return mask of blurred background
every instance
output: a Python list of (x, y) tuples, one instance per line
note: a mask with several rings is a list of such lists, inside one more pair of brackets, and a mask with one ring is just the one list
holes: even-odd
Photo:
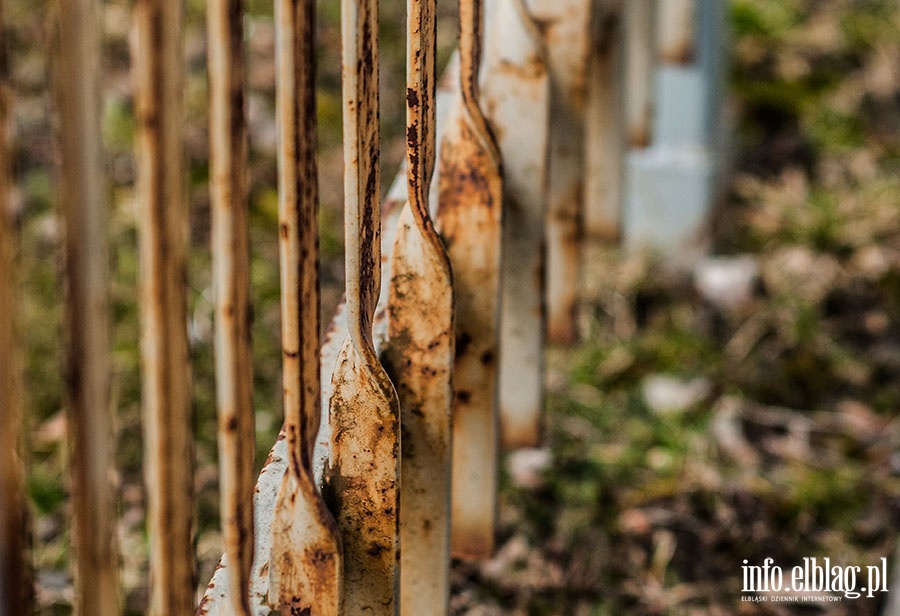
[[(504, 468), (497, 556), (486, 563), (455, 566), (452, 613), (473, 615), (614, 614), (882, 614), (888, 596), (818, 605), (740, 604), (742, 560), (758, 565), (768, 556), (787, 569), (812, 555), (863, 567), (887, 557), (894, 571), (900, 516), (900, 11), (895, 0), (730, 0), (727, 104), (734, 131), (726, 197), (715, 218), (711, 254), (686, 271), (669, 269), (658, 255), (593, 245), (586, 261), (578, 320), (582, 341), (573, 347), (550, 349), (546, 448), (510, 454)], [(10, 56), (14, 129), (15, 214), (20, 234), (21, 330), (25, 353), (29, 474), (39, 614), (69, 614), (72, 590), (67, 532), (67, 461), (62, 373), (62, 229), (58, 201), (59, 173), (53, 91), (54, 3), (46, 0), (6, 0), (4, 34)], [(113, 357), (122, 565), (127, 614), (142, 614), (146, 604), (146, 542), (141, 464), (136, 245), (129, 1), (105, 2), (104, 131), (111, 196), (110, 220)], [(196, 519), (199, 583), (205, 586), (222, 551), (218, 515), (210, 276), (205, 2), (187, 0), (185, 57), (189, 71), (186, 92), (191, 211), (190, 328), (197, 438)], [(258, 461), (261, 465), (281, 423), (272, 3), (249, 0), (246, 23), (251, 147), (251, 233)], [(319, 126), (324, 319), (330, 319), (343, 291), (338, 2), (319, 1)], [(404, 154), (405, 1), (381, 1), (383, 190), (389, 185)], [(439, 60), (443, 66), (456, 42), (455, 3), (440, 3)]]

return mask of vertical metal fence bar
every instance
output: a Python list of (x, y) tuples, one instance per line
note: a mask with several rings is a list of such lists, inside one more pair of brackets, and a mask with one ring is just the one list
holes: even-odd
[(698, 17), (698, 0), (675, 0), (670, 2), (659, 1), (658, 6), (656, 37), (657, 64), (654, 76), (654, 146), (668, 148), (702, 143), (705, 131), (706, 91), (702, 73), (698, 66), (698, 47), (696, 38), (699, 33), (695, 21)]
[[(701, 3), (697, 0), (679, 0), (671, 2), (660, 2), (657, 32), (658, 63), (654, 75), (653, 143), (649, 149), (629, 153), (626, 172), (626, 206), (623, 219), (625, 245), (631, 248), (651, 246), (684, 265), (697, 258), (707, 240), (710, 208), (717, 189), (717, 165), (719, 161), (710, 148), (713, 128), (719, 115), (716, 94), (718, 90), (720, 53), (709, 54), (717, 45), (715, 23), (724, 11), (721, 3)], [(715, 132), (716, 140), (726, 131)]]
[(193, 610), (195, 569), (192, 546), (193, 448), (187, 332), (186, 257), (188, 238), (188, 215), (182, 134), (183, 128), (182, 4), (165, 0), (138, 0), (135, 5), (136, 33), (136, 109), (141, 282), (144, 451), (145, 486), (147, 490), (151, 572), (150, 615), (186, 614)]
[(454, 556), (473, 559), (488, 556), (493, 550), (496, 504), (499, 433), (497, 392), (501, 246), (503, 198), (499, 151), (479, 105), (478, 77), (483, 49), (483, 23), (484, 3), (480, 0), (460, 0), (460, 24), (459, 101), (447, 119), (441, 139), (437, 220), (453, 267), (456, 319), (453, 415), (451, 549)]
[(625, 141), (625, 132), (622, 111), (623, 84), (622, 55), (624, 41), (623, 30), (622, 9), (597, 11), (601, 14), (595, 15), (592, 37), (592, 52), (588, 63), (584, 137), (584, 232), (589, 237), (608, 242), (617, 240), (620, 232), (621, 206), (621, 180)]
[(642, 148), (651, 144), (652, 132), (652, 81), (655, 58), (655, 37), (654, 32), (655, 0), (630, 0), (624, 4), (622, 9), (624, 48), (624, 79), (623, 108), (626, 127), (627, 143), (631, 148)]
[(656, 25), (657, 47), (660, 60), (668, 64), (684, 64), (693, 60), (695, 53), (695, 28), (696, 0), (657, 0), (658, 14)]
[(315, 55), (315, 3), (279, 0), (275, 3), (277, 84), (276, 108), (279, 139), (279, 234), (281, 287), (284, 413), (284, 431), (288, 447), (288, 465), (280, 486), (273, 515), (269, 602), (283, 613), (339, 616), (341, 607), (343, 566), (342, 547), (335, 522), (318, 491), (312, 467), (313, 448), (319, 431), (321, 410), (318, 224), (318, 200), (316, 154)]
[(435, 110), (436, 0), (407, 0), (407, 47), (406, 116), (408, 201), (400, 213), (391, 259), (388, 307), (388, 332), (390, 343), (385, 356), (386, 367), (396, 387), (400, 405), (403, 432), (400, 505), (401, 561), (401, 615), (445, 614), (449, 606), (449, 555), (451, 448), (450, 404), (453, 357), (453, 291), (449, 260), (429, 215), (429, 191), (435, 160)]
[(547, 340), (568, 345), (576, 340), (577, 334), (575, 314), (579, 283), (582, 199), (584, 194), (583, 159), (584, 155), (586, 74), (590, 52), (592, 16), (595, 3), (591, 0), (532, 0), (528, 8), (535, 20), (543, 26), (541, 30), (546, 51), (551, 85), (546, 231), (546, 273), (545, 296), (547, 316)]
[(729, 57), (726, 44), (729, 36), (728, 27), (728, 16), (729, 6), (714, 0), (697, 0), (697, 31), (695, 47), (696, 61), (705, 80), (706, 90), (704, 100), (705, 111), (704, 134), (706, 144), (711, 148), (715, 159), (716, 171), (720, 176), (728, 165), (727, 142), (730, 132), (725, 116), (722, 103), (725, 93)]
[[(16, 235), (9, 198), (12, 187), (10, 149), (8, 129), (9, 115), (9, 78), (6, 41), (0, 36), (0, 316), (0, 347), (3, 351), (3, 358), (0, 362), (0, 467), (3, 471), (0, 475), (0, 614), (29, 614), (32, 608), (26, 534), (26, 514), (27, 508), (21, 452), (23, 433), (20, 364), (17, 330), (17, 278), (15, 272)], [(2, 6), (0, 1), (0, 31), (4, 26)]]
[(333, 376), (333, 393), (330, 401), (332, 461), (327, 486), (329, 501), (344, 542), (344, 609), (350, 614), (394, 615), (398, 607), (400, 451), (399, 404), (392, 383), (377, 358), (373, 344), (372, 325), (381, 284), (381, 233), (378, 119), (378, 0), (342, 0), (342, 65), (347, 324), (349, 334), (338, 357)]
[(109, 394), (109, 335), (107, 283), (108, 261), (106, 234), (107, 202), (100, 136), (101, 91), (100, 86), (100, 3), (94, 0), (74, 0), (59, 5), (60, 51), (57, 77), (61, 120), (63, 205), (66, 233), (66, 253), (68, 349), (68, 400), (73, 458), (71, 484), (73, 507), (73, 540), (76, 566), (75, 585), (75, 614), (110, 616), (119, 612), (115, 498), (112, 483), (113, 443)]
[(497, 0), (486, 5), (486, 39), (481, 101), (498, 141), (504, 167), (504, 202), (499, 400), (500, 404), (501, 445), (507, 448), (534, 446), (539, 442), (543, 397), (544, 360), (543, 351), (545, 325), (543, 289), (545, 199), (547, 183), (549, 88), (548, 74), (537, 29), (520, 0)]
[(248, 592), (254, 551), (253, 508), (255, 434), (251, 337), (250, 268), (247, 187), (248, 140), (244, 91), (243, 0), (210, 0), (207, 5), (209, 91), (210, 95), (210, 169), (213, 277), (215, 292), (215, 347), (222, 532), (228, 564), (230, 602), (235, 614), (249, 614)]

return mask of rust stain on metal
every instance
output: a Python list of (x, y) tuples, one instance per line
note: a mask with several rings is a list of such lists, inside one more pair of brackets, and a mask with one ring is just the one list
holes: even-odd
[(148, 517), (151, 569), (150, 614), (179, 614), (192, 612), (194, 600), (194, 556), (192, 551), (193, 435), (191, 427), (190, 382), (187, 335), (186, 264), (188, 207), (185, 194), (183, 140), (182, 5), (161, 0), (139, 0), (135, 3), (137, 76), (137, 145), (141, 279), (144, 443), (145, 484), (148, 490)]
[(342, 60), (346, 274), (346, 299), (348, 335), (338, 355), (332, 379), (333, 390), (330, 403), (332, 465), (326, 472), (326, 496), (344, 541), (344, 609), (350, 614), (394, 615), (397, 611), (399, 574), (399, 494), (400, 459), (399, 403), (391, 381), (378, 360), (373, 343), (373, 319), (381, 284), (381, 220), (379, 202), (378, 77), (377, 0), (342, 0)]
[(628, 145), (634, 148), (644, 148), (651, 144), (652, 136), (652, 76), (655, 59), (654, 44), (654, 25), (656, 3), (652, 0), (632, 0), (624, 4), (622, 9), (623, 31), (624, 88), (623, 101), (626, 125), (626, 136)]
[(274, 506), (269, 595), (270, 604), (283, 613), (334, 616), (341, 614), (342, 588), (342, 547), (336, 524), (316, 486), (312, 464), (313, 452), (320, 426), (321, 408), (318, 233), (317, 216), (318, 212), (314, 60), (315, 48), (315, 3), (280, 0), (275, 5), (276, 41), (278, 65), (277, 104), (279, 139), (279, 236), (281, 286), (283, 383), (285, 418), (283, 430), (287, 440), (288, 462)]
[[(60, 38), (57, 76), (61, 126), (63, 209), (66, 232), (67, 320), (68, 340), (67, 379), (71, 458), (71, 483), (78, 488), (72, 492), (73, 522), (72, 526), (75, 561), (75, 613), (103, 616), (117, 614), (119, 609), (116, 533), (115, 495), (109, 473), (113, 460), (113, 444), (109, 397), (109, 373), (108, 266), (106, 215), (107, 204), (100, 133), (102, 99), (100, 85), (100, 32), (96, 17), (101, 7), (97, 0), (79, 0), (59, 5)], [(188, 570), (186, 584), (192, 583)]]
[(694, 51), (692, 41), (680, 41), (672, 47), (661, 51), (660, 58), (664, 63), (682, 65), (690, 64), (694, 59)]
[[(213, 577), (209, 583), (194, 613), (194, 616), (207, 616), (210, 612), (211, 609), (215, 609), (214, 602), (213, 593), (216, 589), (216, 579), (215, 575), (219, 572), (226, 569), (224, 564), (221, 559), (220, 559), (216, 566)], [(228, 603), (228, 607), (232, 607), (229, 600)]]
[[(273, 535), (272, 524), (279, 492), (288, 467), (289, 453), (286, 433), (282, 430), (276, 440), (260, 473), (254, 490), (255, 526), (256, 543), (250, 593), (251, 612), (255, 614), (268, 614), (272, 611), (269, 602), (270, 577)], [(320, 408), (320, 420), (321, 426), (313, 455), (313, 474), (320, 485), (330, 458), (330, 427), (328, 421), (328, 401), (331, 396), (331, 377), (335, 363), (346, 334), (346, 307), (343, 303), (338, 308), (332, 322), (331, 333), (324, 335), (319, 363), (323, 398)], [(229, 582), (226, 568), (222, 559), (203, 598), (208, 614), (231, 614), (227, 595)], [(375, 327), (381, 341), (381, 331), (387, 325), (376, 320)]]
[(344, 539), (345, 565), (344, 601), (349, 613), (363, 613), (368, 610), (378, 614), (395, 614), (397, 598), (395, 592), (398, 583), (399, 483), (399, 404), (390, 381), (380, 365), (374, 367), (375, 355), (360, 353), (349, 337), (340, 351), (335, 368), (331, 404), (333, 461), (327, 475), (326, 494)]
[(388, 310), (388, 346), (384, 353), (385, 365), (398, 391), (403, 433), (400, 508), (401, 573), (400, 582), (400, 614), (407, 616), (446, 612), (449, 606), (450, 518), (450, 415), (453, 350), (453, 289), (448, 257), (430, 219), (428, 198), (435, 157), (435, 85), (436, 25), (434, 0), (412, 0), (408, 5), (407, 40), (407, 171), (408, 199), (399, 216), (390, 267)]
[(547, 341), (570, 346), (577, 340), (576, 315), (578, 296), (582, 234), (581, 230), (582, 180), (583, 159), (581, 155), (570, 155), (562, 144), (564, 137), (558, 133), (566, 133), (577, 143), (582, 141), (581, 128), (570, 118), (559, 123), (569, 123), (572, 130), (562, 129), (551, 138), (551, 148), (556, 156), (551, 161), (551, 190), (549, 196), (550, 209), (546, 226), (547, 245), (545, 298), (547, 314)]
[(307, 469), (299, 479), (289, 464), (285, 474), (273, 518), (273, 531), (269, 594), (271, 603), (284, 614), (303, 612), (313, 615), (337, 615), (341, 613), (340, 606), (342, 587), (342, 550), (336, 524), (311, 479), (311, 469)]
[(657, 47), (660, 60), (665, 63), (678, 65), (690, 63), (694, 58), (695, 17), (697, 9), (696, 0), (669, 0), (658, 3), (657, 36)]
[(645, 125), (632, 128), (628, 133), (627, 141), (629, 146), (640, 149), (645, 148), (650, 145), (651, 141), (650, 131), (648, 126), (650, 121), (648, 112), (647, 119), (642, 123)]
[[(591, 0), (526, 0), (529, 13), (539, 29), (552, 78), (555, 99), (567, 107), (569, 112), (575, 115), (583, 114), (588, 86), (586, 67), (593, 48), (603, 43), (592, 38), (592, 27), (599, 12), (603, 10), (604, 3), (598, 3)], [(608, 6), (606, 12), (620, 11), (618, 7)]]
[(194, 612), (195, 616), (205, 616), (209, 613), (210, 605), (212, 601), (209, 591), (213, 589), (214, 585), (211, 583), (208, 587), (206, 592), (202, 598), (197, 608)]
[[(582, 169), (584, 184), (583, 228), (586, 236), (606, 243), (616, 241), (619, 235), (621, 208), (622, 145), (626, 141), (623, 102), (623, 72), (621, 68), (624, 48), (624, 28), (623, 9), (608, 7), (604, 10), (597, 9), (592, 35), (596, 41), (588, 63), (588, 82), (586, 107), (584, 117), (584, 164)], [(633, 4), (628, 10), (635, 10)]]
[(498, 149), (479, 105), (478, 75), (482, 53), (483, 1), (463, 0), (460, 4), (460, 100), (442, 135), (438, 195), (438, 224), (452, 264), (454, 274), (456, 319), (454, 373), (453, 427), (451, 547), (453, 556), (473, 559), (489, 557), (493, 550), (496, 507), (498, 446), (497, 369), (494, 360), (498, 353), (501, 235), (503, 196)]
[(231, 608), (235, 614), (250, 615), (248, 597), (254, 549), (252, 498), (254, 491), (255, 424), (252, 399), (253, 383), (251, 338), (250, 269), (247, 187), (247, 161), (248, 141), (244, 94), (243, 11), (242, 0), (214, 0), (208, 3), (208, 43), (210, 91), (211, 199), (213, 276), (216, 290), (215, 346), (216, 360), (216, 388), (218, 415), (218, 440), (220, 452), (221, 518), (226, 557), (230, 563), (228, 591)]
[(553, 130), (549, 132), (546, 233), (546, 271), (545, 299), (547, 316), (547, 340), (568, 345), (575, 341), (577, 331), (574, 317), (579, 283), (582, 200), (585, 179), (583, 175), (584, 164), (585, 122), (584, 108), (586, 76), (593, 39), (594, 10), (599, 10), (591, 0), (532, 0), (529, 8), (532, 14), (545, 24), (542, 32), (550, 76), (550, 116), (553, 120)]
[(501, 445), (508, 448), (536, 445), (540, 437), (540, 421), (543, 405), (543, 348), (544, 340), (543, 259), (546, 206), (550, 85), (539, 33), (520, 0), (498, 0), (487, 4), (485, 62), (481, 101), (496, 138), (503, 161), (503, 252), (501, 258), (501, 307), (499, 357), (499, 390)]

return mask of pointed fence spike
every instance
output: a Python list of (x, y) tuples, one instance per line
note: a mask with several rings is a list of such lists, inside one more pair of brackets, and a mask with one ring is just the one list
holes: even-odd
[(498, 448), (497, 364), (498, 358), (501, 241), (503, 196), (498, 149), (479, 105), (478, 74), (482, 57), (484, 3), (480, 0), (460, 0), (460, 51), (458, 96), (442, 136), (440, 159), (437, 221), (453, 267), (456, 317), (454, 370), (452, 486), (451, 546), (454, 557), (473, 559), (489, 557), (493, 551), (496, 511)]
[(288, 448), (288, 462), (277, 497), (272, 522), (269, 603), (283, 614), (308, 614), (312, 616), (337, 616), (341, 613), (343, 554), (336, 523), (320, 495), (312, 467), (313, 451), (320, 425), (321, 385), (319, 366), (321, 330), (319, 312), (318, 193), (317, 186), (315, 92), (315, 3), (277, 0), (275, 13), (278, 78), (276, 86), (277, 123), (279, 134), (279, 235), (282, 319), (282, 368), (285, 416), (283, 430)]
[(545, 293), (547, 338), (550, 343), (571, 344), (577, 340), (576, 308), (578, 300), (582, 230), (582, 203), (587, 179), (583, 174), (583, 148), (586, 137), (585, 124), (585, 106), (588, 60), (591, 52), (593, 13), (597, 4), (591, 0), (530, 0), (529, 9), (535, 20), (544, 25), (541, 29), (542, 42), (546, 50), (550, 84), (550, 116), (552, 124), (548, 139), (546, 238), (546, 276)]
[(391, 257), (388, 305), (388, 347), (384, 355), (385, 365), (397, 388), (403, 433), (400, 505), (401, 572), (400, 583), (401, 594), (400, 613), (407, 616), (429, 613), (445, 613), (449, 606), (449, 512), (451, 445), (450, 409), (453, 354), (453, 292), (449, 260), (430, 219), (429, 194), (435, 159), (435, 107), (436, 5), (434, 0), (409, 0), (407, 24), (407, 81), (406, 114), (408, 199), (400, 214)]
[(331, 444), (332, 456), (326, 484), (327, 499), (334, 514), (344, 543), (344, 608), (348, 614), (394, 615), (399, 609), (400, 416), (397, 395), (374, 350), (372, 327), (381, 284), (381, 237), (378, 112), (378, 0), (341, 0), (345, 226), (346, 297), (348, 335), (338, 357), (332, 379), (333, 392), (330, 401)]

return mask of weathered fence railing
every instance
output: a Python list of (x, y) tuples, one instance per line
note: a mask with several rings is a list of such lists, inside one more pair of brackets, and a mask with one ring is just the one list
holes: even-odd
[[(588, 0), (459, 0), (459, 51), (436, 84), (436, 0), (407, 0), (406, 164), (382, 205), (379, 194), (378, 0), (341, 0), (346, 296), (323, 338), (320, 324), (314, 2), (275, 1), (278, 220), (284, 424), (254, 487), (254, 430), (248, 199), (248, 139), (242, 1), (210, 0), (207, 6), (212, 264), (215, 292), (215, 357), (223, 558), (195, 611), (200, 614), (447, 614), (451, 557), (482, 560), (493, 553), (499, 451), (540, 443), (545, 343), (575, 340), (581, 245), (586, 238), (652, 244), (679, 254), (698, 245), (717, 188), (722, 4), (714, 0), (595, 2)], [(162, 0), (138, 0), (134, 5), (144, 474), (150, 553), (149, 613), (182, 614), (194, 611), (197, 582), (192, 548), (193, 472), (186, 282), (187, 220), (183, 126), (182, 6)], [(66, 249), (68, 386), (76, 614), (103, 615), (120, 612), (109, 390), (106, 209), (100, 125), (99, 0), (79, 0), (59, 4), (58, 92)], [(7, 116), (7, 72), (0, 84), (0, 537), (0, 616), (30, 611), (22, 444), (23, 414), (16, 331), (15, 225), (7, 202), (12, 184)]]

